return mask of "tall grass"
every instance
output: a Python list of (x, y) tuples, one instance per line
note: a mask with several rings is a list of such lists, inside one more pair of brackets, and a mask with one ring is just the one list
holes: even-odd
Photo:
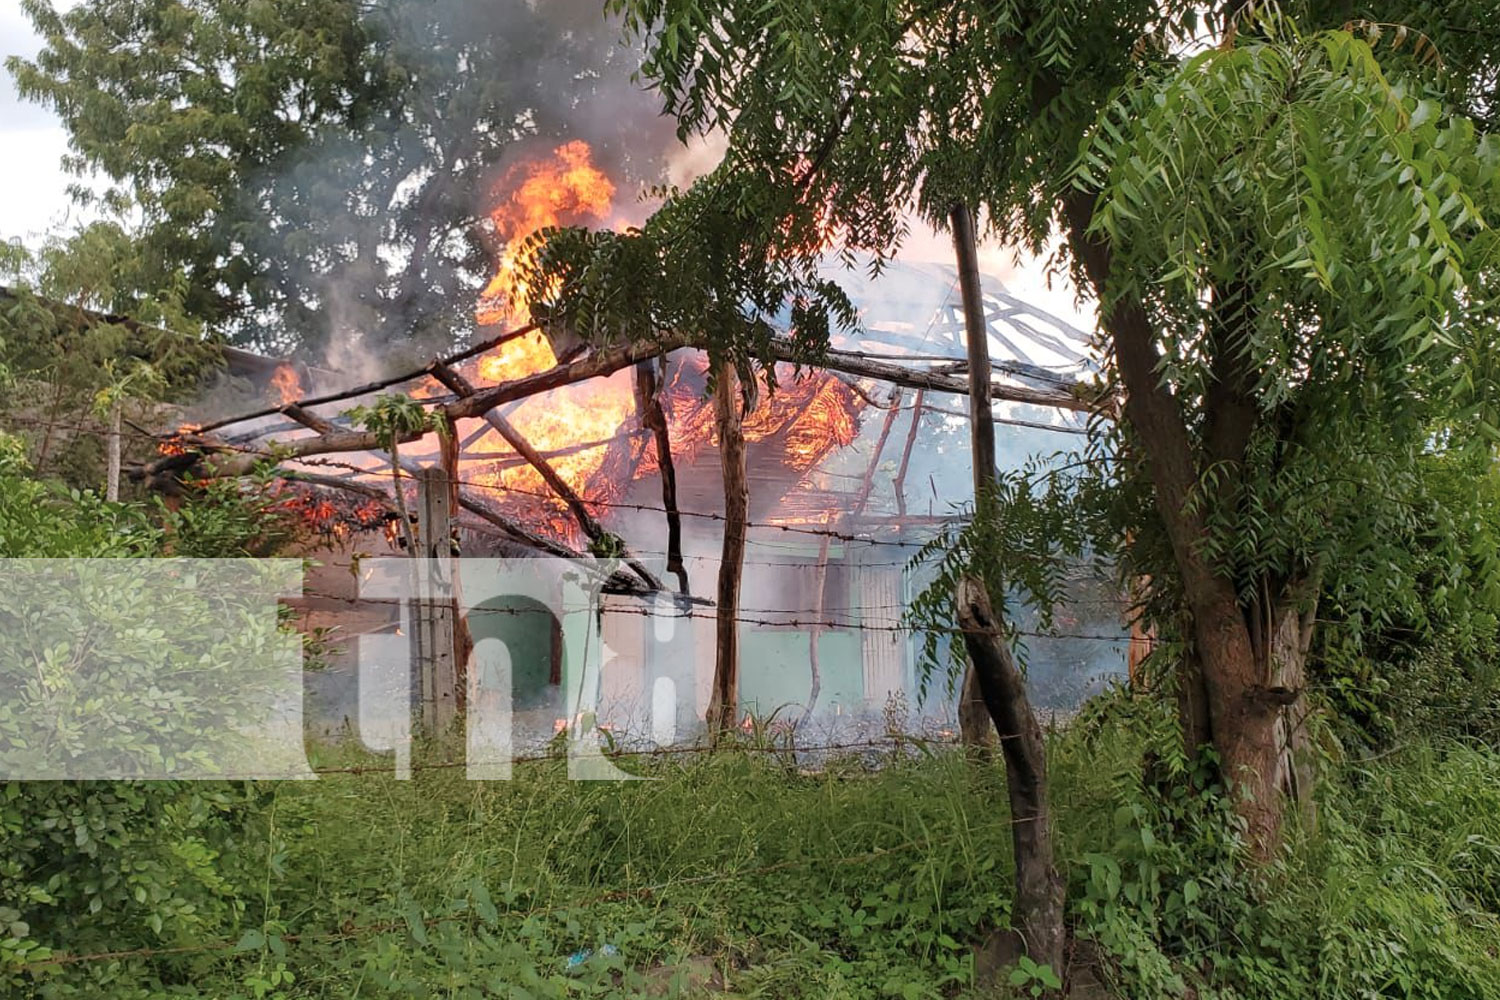
[[(976, 768), (951, 751), (892, 754), (878, 769), (837, 759), (810, 773), (788, 755), (751, 749), (639, 762), (643, 780), (621, 783), (569, 782), (561, 759), (518, 765), (510, 782), (471, 782), (459, 768), (421, 772), (409, 783), (378, 773), (328, 774), (319, 781), (265, 786), (265, 808), (223, 866), (241, 888), (243, 914), (217, 937), (162, 942), (183, 952), (118, 960), (106, 995), (124, 997), (528, 997), (716, 995), (783, 998), (950, 997), (971, 995), (971, 946), (1007, 916), (1011, 875), (1010, 831), (1000, 767)], [(1418, 747), (1343, 773), (1327, 790), (1319, 830), (1304, 835), (1281, 866), (1252, 880), (1236, 858), (1232, 811), (1208, 800), (1172, 804), (1140, 787), (1143, 740), (1129, 724), (1052, 735), (1053, 796), (1075, 935), (1102, 947), (1104, 971), (1123, 997), (1500, 998), (1500, 754), (1477, 746)], [(65, 968), (31, 982), (38, 995), (67, 995), (80, 970)]]

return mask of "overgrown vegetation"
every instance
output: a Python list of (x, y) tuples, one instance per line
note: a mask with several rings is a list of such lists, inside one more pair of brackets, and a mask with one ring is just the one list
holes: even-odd
[[(974, 996), (972, 947), (1009, 912), (1009, 827), (1002, 776), (943, 749), (908, 749), (806, 771), (789, 751), (759, 737), (718, 754), (621, 760), (655, 781), (621, 784), (568, 782), (562, 758), (518, 765), (513, 782), (468, 782), (460, 768), (423, 770), (412, 783), (395, 782), (380, 762), (334, 748), (315, 751), (321, 780), (307, 783), (10, 783), (0, 790), (0, 974), (19, 997), (230, 998), (720, 995), (789, 998)], [(1248, 874), (1242, 824), (1220, 789), (1182, 751), (1170, 709), (1159, 700), (1116, 692), (1093, 701), (1074, 725), (1049, 737), (1061, 864), (1069, 883), (1073, 986), (1100, 978), (1128, 997), (1500, 997), (1500, 752), (1459, 738), (1467, 722), (1417, 736), (1399, 720), (1383, 757), (1330, 772), (1317, 831), (1299, 831), (1280, 862)], [(254, 494), (220, 494), (174, 514), (103, 502), (26, 479), (18, 450), (9, 446), (0, 497), (3, 555), (146, 555), (189, 543), (193, 554), (230, 554), (263, 544)], [(1140, 760), (1149, 754), (1175, 779), (1148, 789), (1140, 783)], [(1019, 969), (1015, 990), (1046, 989), (1046, 973)]]
[[(1099, 301), (1103, 390), (1120, 404), (1067, 467), (1022, 469), (925, 551), (937, 581), (913, 608), (920, 623), (951, 631), (953, 584), (977, 573), (993, 595), (1019, 595), (1045, 628), (1071, 559), (1090, 548), (1114, 558), (1162, 640), (1133, 692), (1104, 695), (1047, 742), (1057, 866), (1067, 881), (1067, 967), (1018, 959), (996, 987), (1025, 997), (1104, 986), (1128, 998), (1500, 998), (1500, 509), (1495, 216), (1500, 215), (1493, 11), (1470, 0), (1395, 5), (1378, 24), (1344, 2), (1214, 7), (1149, 0), (869, 5), (865, 0), (609, 0), (645, 53), (644, 72), (682, 133), (726, 133), (726, 161), (635, 230), (544, 232), (524, 277), (538, 319), (569, 324), (594, 345), (691, 329), (707, 337), (715, 378), (761, 366), (785, 318), (810, 361), (855, 314), (822, 262), (890, 257), (904, 240), (913, 203), (931, 221), (968, 205), (1013, 244), (1044, 249)], [(603, 996), (958, 997), (980, 992), (973, 948), (1011, 921), (1010, 821), (1000, 769), (930, 748), (807, 769), (788, 750), (755, 742), (713, 754), (626, 760), (654, 781), (596, 785), (567, 781), (560, 759), (528, 763), (511, 783), (467, 782), (459, 768), (434, 768), (403, 784), (348, 750), (318, 748), (323, 779), (307, 783), (7, 783), (0, 795), (0, 981), (19, 997)], [(0, 441), (0, 557), (267, 556), (285, 536), (258, 483), (187, 486), (182, 506), (108, 503), (93, 493), (89, 434), (53, 439), (59, 407), (151, 383), (154, 397), (195, 377), (200, 321), (259, 345), (321, 347), (346, 326), (444, 341), (463, 330), (491, 261), (471, 192), (501, 169), (513, 140), (567, 134), (537, 62), (555, 58), (579, 93), (601, 90), (618, 64), (550, 5), (507, 3), (514, 32), (454, 15), (448, 4), (266, 3), (88, 0), (65, 15), (26, 0), (48, 46), (35, 62), (11, 62), (24, 92), (63, 114), (80, 167), (108, 175), (110, 220), (0, 261), (33, 286), (0, 302), (0, 377), (42, 387), (40, 438)], [(69, 654), (66, 620), (26, 621), (0, 599), (0, 623), (35, 638), (0, 655), (0, 686), (61, 706), (65, 737), (159, 666), (141, 635), (119, 643), (116, 687), (97, 694)], [(351, 416), (395, 443), (428, 419), (413, 400), (387, 396)], [(180, 325), (184, 349), (139, 342), (144, 329), (82, 308)], [(196, 732), (224, 723), (224, 705), (207, 695), (168, 720)], [(30, 752), (0, 715), (7, 765)], [(188, 628), (209, 620), (191, 603), (171, 611)], [(514, 93), (496, 81), (513, 62), (527, 70)]]
[[(172, 903), (78, 917), (77, 953), (99, 939), (186, 950), (24, 969), (16, 975), (25, 995), (280, 997), (727, 995), (783, 998), (944, 997), (973, 995), (971, 945), (1007, 911), (1008, 826), (998, 774), (979, 774), (952, 752), (802, 774), (777, 754), (732, 750), (709, 758), (642, 766), (657, 781), (624, 785), (568, 782), (563, 761), (522, 765), (512, 783), (470, 783), (456, 770), (427, 772), (408, 784), (380, 774), (328, 774), (318, 783), (262, 787), (253, 818), (181, 814), (184, 835), (235, 829), (213, 862), (217, 906), (201, 907), (191, 928), (170, 920), (155, 933), (152, 914)], [(1327, 797), (1322, 829), (1275, 869), (1247, 879), (1234, 812), (1214, 794), (1157, 799), (1134, 784), (1143, 731), (1116, 718), (1051, 740), (1073, 930), (1084, 943), (1071, 970), (1074, 981), (1097, 974), (1129, 997), (1245, 997), (1500, 997), (1496, 865), (1500, 858), (1500, 757), (1469, 745), (1416, 746), (1359, 772)], [(358, 760), (330, 756), (323, 765), (345, 768)]]

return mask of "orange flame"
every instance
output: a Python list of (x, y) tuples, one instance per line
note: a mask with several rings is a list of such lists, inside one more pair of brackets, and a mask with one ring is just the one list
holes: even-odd
[(590, 146), (579, 140), (558, 146), (549, 158), (513, 169), (506, 177), (505, 186), (512, 187), (512, 194), (489, 214), (497, 232), (503, 235), (507, 242), (500, 254), (497, 271), (482, 294), (477, 313), (477, 320), (484, 325), (517, 321), (530, 289), (519, 272), (535, 252), (527, 243), (528, 238), (540, 230), (566, 223), (607, 218), (616, 189), (612, 181), (592, 163)]
[[(475, 316), (481, 324), (521, 323), (529, 289), (521, 273), (535, 251), (527, 239), (543, 228), (576, 222), (603, 220), (610, 215), (616, 185), (592, 163), (590, 146), (580, 140), (560, 145), (548, 156), (512, 169), (503, 182), (511, 191), (489, 215), (497, 231), (505, 240), (495, 274), (481, 295)], [(520, 407), (510, 418), (517, 430), (544, 455), (582, 442), (611, 439), (634, 409), (630, 377), (624, 373), (598, 384), (565, 387)], [(485, 381), (501, 382), (548, 370), (558, 363), (550, 344), (542, 332), (534, 332), (504, 344), (478, 360), (477, 372)], [(552, 458), (551, 463), (560, 477), (582, 496), (607, 457), (607, 443)], [(540, 474), (528, 465), (514, 464), (477, 476), (488, 485), (545, 496), (550, 493)], [(489, 434), (481, 444), (487, 450), (508, 450), (497, 434)]]
[[(623, 499), (634, 480), (660, 473), (650, 433), (637, 433), (634, 373), (628, 369), (611, 376), (560, 388), (501, 410), (520, 434), (545, 457), (559, 477), (603, 519), (610, 503)], [(503, 195), (489, 215), (502, 242), (495, 274), (475, 305), (479, 323), (519, 325), (528, 301), (525, 271), (536, 246), (528, 239), (540, 229), (557, 225), (600, 222), (613, 216), (614, 183), (592, 164), (589, 146), (573, 141), (510, 171), (503, 180)], [(852, 443), (858, 431), (859, 400), (845, 383), (821, 373), (782, 379), (776, 394), (762, 393), (760, 405), (744, 419), (744, 435), (764, 459), (781, 464), (789, 484), (804, 480), (833, 449)], [(536, 529), (570, 541), (581, 541), (579, 530), (540, 473), (513, 451), (496, 431), (480, 423), (460, 431), (466, 443), (461, 479), (497, 489), (490, 499)], [(701, 358), (678, 360), (663, 392), (674, 456), (681, 468), (717, 446), (714, 407), (705, 395), (706, 363)], [(468, 369), (472, 378), (489, 383), (509, 381), (551, 369), (559, 362), (547, 335), (534, 330), (483, 354)], [(825, 524), (838, 508), (835, 494), (818, 493), (780, 512), (789, 520)]]
[(284, 405), (294, 402), (303, 395), (299, 376), (291, 364), (283, 363), (277, 366), (270, 379), (270, 386), (277, 396), (279, 404)]

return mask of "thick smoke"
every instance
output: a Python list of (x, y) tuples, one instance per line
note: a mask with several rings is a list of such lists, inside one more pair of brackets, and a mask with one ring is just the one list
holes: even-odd
[(584, 140), (618, 189), (617, 203), (633, 221), (644, 215), (638, 193), (667, 179), (667, 160), (681, 147), (655, 96), (633, 80), (641, 54), (623, 43), (619, 24), (602, 13), (599, 0), (407, 0), (377, 8), (365, 17), (366, 92), (335, 122), (314, 130), (289, 159), (264, 170), (245, 193), (266, 225), (251, 250), (273, 292), (238, 336), (248, 346), (272, 354), (292, 353), (348, 382), (359, 382), (470, 339), (475, 329), (473, 306), (505, 234), (490, 233), (485, 212), (499, 200), (514, 165), (547, 154), (563, 141)]

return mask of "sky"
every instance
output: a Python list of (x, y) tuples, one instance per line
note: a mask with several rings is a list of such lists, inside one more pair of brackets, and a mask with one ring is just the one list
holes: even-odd
[[(59, 120), (49, 109), (20, 99), (9, 73), (0, 71), (0, 193), (0, 239), (35, 245), (50, 228), (70, 227), (79, 220), (79, 211), (70, 204), (66, 191), (72, 178), (64, 173), (59, 162), (67, 150), (67, 136)], [(1042, 262), (1034, 260), (1013, 261), (1013, 254), (1005, 247), (992, 243), (980, 246), (981, 271), (1001, 279), (1011, 292), (1087, 331), (1093, 324), (1088, 307), (1078, 308), (1074, 291), (1069, 285), (1048, 280)], [(0, 0), (0, 62), (12, 55), (33, 56), (42, 45), (20, 8), (20, 0)], [(952, 247), (947, 235), (924, 231), (917, 226), (901, 255), (911, 260), (952, 262)], [(52, 0), (54, 7), (67, 10), (78, 0)], [(692, 168), (703, 169), (690, 152), (682, 158)]]
[[(66, 134), (56, 116), (46, 108), (21, 100), (9, 73), (0, 71), (0, 162), (0, 230), (0, 239), (32, 242), (50, 227), (76, 218), (65, 192), (70, 179), (61, 169), (60, 160), (67, 150)], [(20, 6), (19, 0), (0, 0), (0, 61), (12, 55), (33, 56), (41, 46)], [(57, 8), (71, 7), (73, 0), (53, 0)]]

